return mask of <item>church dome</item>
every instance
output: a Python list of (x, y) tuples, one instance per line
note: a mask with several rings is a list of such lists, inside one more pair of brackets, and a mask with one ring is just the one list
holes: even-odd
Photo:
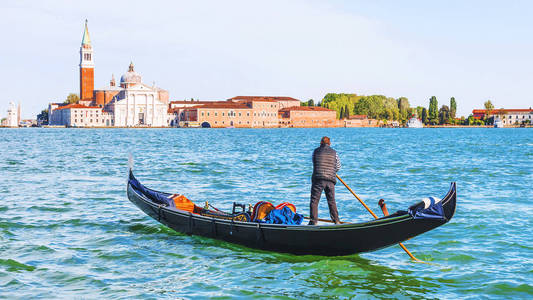
[(141, 83), (141, 75), (134, 71), (134, 66), (132, 62), (131, 61), (128, 72), (121, 76), (121, 81), (120, 79), (121, 84), (136, 84)]

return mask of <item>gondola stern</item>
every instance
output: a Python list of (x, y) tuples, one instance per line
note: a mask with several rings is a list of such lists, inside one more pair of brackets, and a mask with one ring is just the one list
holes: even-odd
[(450, 186), (450, 189), (448, 193), (443, 200), (443, 207), (445, 215), (447, 221), (451, 220), (455, 213), (456, 208), (457, 196), (457, 186), (456, 182), (452, 182)]

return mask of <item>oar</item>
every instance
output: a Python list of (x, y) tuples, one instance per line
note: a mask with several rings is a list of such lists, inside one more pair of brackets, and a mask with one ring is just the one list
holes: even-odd
[[(378, 219), (378, 216), (366, 205), (350, 187), (339, 177), (341, 176), (336, 175), (336, 176), (343, 185), (354, 195), (357, 199), (370, 213), (375, 219)], [(411, 259), (417, 262), (421, 262), (425, 263), (425, 262), (418, 259), (401, 243), (399, 243), (400, 247), (409, 255)]]

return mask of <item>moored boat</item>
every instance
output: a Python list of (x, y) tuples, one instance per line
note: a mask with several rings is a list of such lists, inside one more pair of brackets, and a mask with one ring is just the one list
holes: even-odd
[(421, 120), (416, 117), (411, 117), (413, 118), (409, 119), (406, 125), (409, 128), (422, 128), (424, 127), (422, 122), (421, 121)]
[(270, 224), (251, 222), (240, 213), (227, 213), (214, 209), (202, 208), (195, 205), (190, 209), (168, 205), (168, 200), (182, 195), (160, 192), (146, 187), (138, 181), (130, 170), (127, 188), (127, 193), (129, 200), (147, 214), (159, 222), (179, 232), (194, 235), (208, 237), (259, 249), (305, 255), (309, 254), (316, 255), (337, 256), (372, 251), (396, 244), (438, 227), (446, 223), (453, 217), (456, 206), (456, 183), (452, 183), (448, 192), (444, 197), (430, 203), (422, 201), (411, 206), (406, 210), (399, 211), (391, 215), (367, 222), (359, 223), (345, 223), (338, 225), (318, 225), (314, 226), (300, 225)]

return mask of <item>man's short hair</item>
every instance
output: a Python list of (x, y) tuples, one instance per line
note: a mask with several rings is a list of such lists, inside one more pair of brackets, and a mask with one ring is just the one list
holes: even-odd
[(324, 136), (321, 140), (320, 144), (323, 145), (330, 145), (330, 138), (326, 136)]

